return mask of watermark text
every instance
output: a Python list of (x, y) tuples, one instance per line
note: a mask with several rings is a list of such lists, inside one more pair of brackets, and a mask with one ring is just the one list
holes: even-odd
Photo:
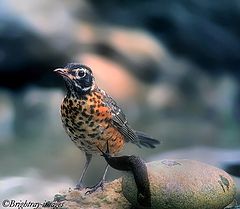
[(37, 202), (25, 200), (20, 200), (6, 199), (2, 201), (2, 206), (7, 209), (7, 208), (20, 209), (37, 209), (42, 207), (43, 208), (47, 208), (60, 209), (62, 208), (64, 203), (63, 202), (59, 202), (53, 201), (54, 202), (48, 201), (46, 201), (42, 203), (41, 202)]

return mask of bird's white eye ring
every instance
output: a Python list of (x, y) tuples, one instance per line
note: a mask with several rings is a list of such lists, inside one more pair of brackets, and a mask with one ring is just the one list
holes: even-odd
[(79, 70), (78, 73), (78, 75), (80, 78), (85, 77), (86, 73), (84, 70)]

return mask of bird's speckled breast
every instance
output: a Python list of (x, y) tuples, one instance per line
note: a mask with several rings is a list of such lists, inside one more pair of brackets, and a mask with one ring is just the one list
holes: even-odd
[(112, 118), (111, 111), (108, 106), (104, 101), (103, 96), (99, 91), (94, 91), (86, 95), (81, 98), (68, 97), (66, 96), (63, 101), (61, 107), (61, 116), (64, 128), (71, 139), (80, 149), (90, 154), (95, 153), (100, 153), (97, 146), (102, 150), (106, 150), (107, 140), (109, 144), (109, 148), (111, 153), (117, 153), (123, 148), (124, 144), (124, 138), (118, 130), (112, 125), (111, 120)]

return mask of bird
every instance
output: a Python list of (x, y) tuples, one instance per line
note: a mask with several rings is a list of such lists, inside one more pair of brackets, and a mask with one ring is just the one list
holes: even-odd
[[(114, 99), (97, 85), (91, 68), (85, 65), (77, 63), (69, 63), (64, 67), (55, 69), (54, 71), (63, 78), (66, 88), (66, 94), (62, 102), (60, 110), (62, 123), (67, 134), (76, 146), (85, 153), (86, 161), (75, 189), (81, 190), (85, 189), (83, 180), (93, 156), (102, 154), (100, 150), (106, 150), (108, 145), (110, 154), (115, 155), (121, 151), (126, 143), (130, 142), (140, 147), (155, 148), (160, 142), (160, 141), (149, 136), (143, 132), (137, 131), (131, 128), (123, 111)], [(101, 187), (103, 189), (106, 175), (109, 165), (107, 165), (100, 181), (92, 187), (87, 187), (88, 189), (87, 193), (92, 193)]]

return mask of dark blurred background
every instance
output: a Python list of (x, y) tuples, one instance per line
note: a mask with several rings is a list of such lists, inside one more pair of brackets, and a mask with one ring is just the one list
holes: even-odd
[[(235, 180), (239, 183), (240, 167), (240, 133), (239, 129), (240, 115), (239, 107), (240, 101), (239, 83), (240, 79), (240, 0), (199, 1), (195, 0), (134, 0), (130, 1), (116, 0), (74, 0), (70, 1), (46, 0), (0, 0), (0, 7), (0, 167), (0, 199), (12, 197), (33, 200), (44, 200), (51, 197), (61, 189), (66, 189), (73, 186), (79, 177), (85, 159), (83, 153), (74, 146), (63, 130), (59, 113), (60, 104), (64, 94), (63, 81), (52, 72), (55, 68), (64, 66), (69, 62), (78, 62), (88, 65), (92, 68), (99, 86), (114, 97), (124, 110), (133, 128), (146, 132), (162, 141), (161, 145), (156, 150), (139, 149), (133, 145), (128, 145), (121, 154), (132, 154), (139, 155), (147, 161), (165, 158), (186, 158), (200, 160), (225, 169), (235, 176)], [(102, 174), (105, 162), (99, 157), (95, 157), (86, 180), (87, 185), (93, 185)], [(114, 179), (122, 174), (111, 169), (107, 179)]]

